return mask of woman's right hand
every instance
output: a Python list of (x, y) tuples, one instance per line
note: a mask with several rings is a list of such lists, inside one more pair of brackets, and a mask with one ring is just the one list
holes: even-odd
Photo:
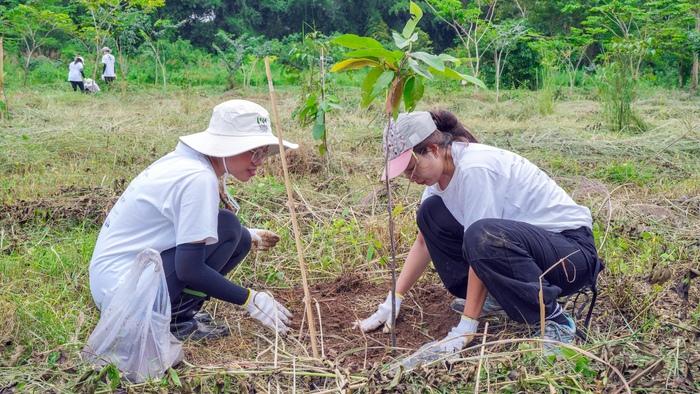
[[(392, 311), (392, 293), (389, 292), (385, 301), (378, 306), (378, 310), (371, 316), (363, 320), (354, 322), (353, 328), (359, 327), (364, 332), (372, 331), (373, 330), (384, 324), (383, 333), (389, 333), (392, 328), (391, 309)], [(400, 305), (403, 300), (403, 296), (399, 293), (395, 293), (395, 317), (398, 316)]]
[(249, 289), (250, 293), (249, 298), (243, 306), (244, 309), (249, 312), (251, 316), (273, 330), (278, 332), (281, 336), (290, 332), (288, 326), (292, 317), (292, 313), (288, 310), (280, 303), (275, 300), (271, 295), (265, 292), (259, 292)]

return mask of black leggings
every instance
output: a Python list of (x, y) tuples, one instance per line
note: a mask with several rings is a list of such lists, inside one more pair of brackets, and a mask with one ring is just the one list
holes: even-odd
[(503, 219), (481, 219), (469, 226), (466, 231), (447, 209), (439, 196), (432, 196), (422, 203), (417, 216), (418, 226), (426, 242), (432, 261), (447, 290), (457, 297), (465, 298), (470, 266), (511, 319), (524, 323), (536, 323), (540, 320), (539, 299), (539, 277), (552, 266), (559, 263), (556, 267), (542, 278), (543, 295), (547, 317), (557, 309), (557, 297), (574, 293), (590, 283), (598, 257), (591, 229), (586, 227), (554, 233), (527, 223)]
[(71, 84), (74, 91), (78, 91), (78, 87), (82, 93), (85, 90), (83, 81), (70, 81)]

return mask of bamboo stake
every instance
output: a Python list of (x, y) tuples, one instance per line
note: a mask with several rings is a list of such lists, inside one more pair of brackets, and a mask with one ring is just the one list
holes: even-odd
[(484, 328), (484, 334), (482, 338), (482, 348), (481, 346), (479, 361), (476, 376), (475, 386), (474, 393), (477, 394), (479, 393), (480, 380), (480, 376), (485, 348), (484, 344), (486, 343), (488, 332), (488, 322), (486, 322)]
[(306, 269), (301, 246), (300, 233), (295, 213), (293, 197), (284, 148), (274, 92), (273, 82), (270, 68), (269, 57), (265, 57), (265, 66), (267, 75), (273, 113), (279, 142), (280, 154), (283, 170), (288, 198), (288, 206), (291, 216), (300, 266), (305, 297), (304, 297), (306, 313), (309, 320), (309, 332), (311, 340), (312, 350), (314, 358), (319, 358), (317, 349), (315, 324), (311, 302), (311, 298), (306, 275)]

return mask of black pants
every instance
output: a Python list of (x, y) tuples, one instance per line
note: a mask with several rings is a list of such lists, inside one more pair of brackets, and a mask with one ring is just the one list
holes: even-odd
[(78, 87), (82, 93), (85, 90), (83, 81), (70, 81), (71, 84), (74, 91), (78, 91)]
[(539, 295), (539, 277), (553, 265), (558, 265), (542, 278), (543, 297), (547, 316), (556, 310), (557, 297), (574, 293), (590, 283), (598, 258), (592, 231), (586, 227), (554, 233), (526, 223), (502, 219), (482, 219), (469, 226), (466, 231), (446, 208), (441, 198), (433, 195), (422, 203), (417, 216), (418, 227), (425, 239), (432, 261), (447, 290), (457, 297), (465, 298), (470, 266), (511, 319), (530, 324), (538, 322), (540, 318)]
[[(205, 246), (205, 263), (210, 267), (225, 276), (243, 260), (251, 249), (251, 237), (246, 228), (241, 225), (236, 215), (227, 210), (220, 210), (218, 216), (218, 243)], [(172, 306), (172, 320), (185, 320), (191, 318), (201, 309), (203, 302), (207, 299), (208, 289), (186, 289), (186, 284), (178, 279), (175, 270), (175, 247), (161, 252), (162, 260)]]
[(104, 80), (106, 85), (111, 83), (111, 82), (115, 81), (116, 77), (106, 77), (106, 76), (102, 79)]

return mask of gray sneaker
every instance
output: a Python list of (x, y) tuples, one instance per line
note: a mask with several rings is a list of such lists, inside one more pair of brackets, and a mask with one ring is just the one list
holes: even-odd
[[(503, 309), (495, 298), (489, 293), (488, 294), (484, 304), (480, 317), (485, 317), (494, 315), (502, 312)], [(462, 298), (456, 298), (450, 303), (450, 308), (456, 312), (462, 314), (464, 310), (466, 300)]]
[[(550, 320), (545, 320), (545, 339), (565, 343), (570, 343), (574, 341), (576, 334), (576, 330), (574, 320), (568, 313), (564, 313), (568, 323), (568, 325), (562, 325)], [(561, 354), (561, 347), (554, 343), (545, 342), (543, 345), (545, 350), (545, 355)], [(539, 334), (534, 337), (539, 338)], [(539, 331), (539, 325), (538, 327), (538, 333)]]

